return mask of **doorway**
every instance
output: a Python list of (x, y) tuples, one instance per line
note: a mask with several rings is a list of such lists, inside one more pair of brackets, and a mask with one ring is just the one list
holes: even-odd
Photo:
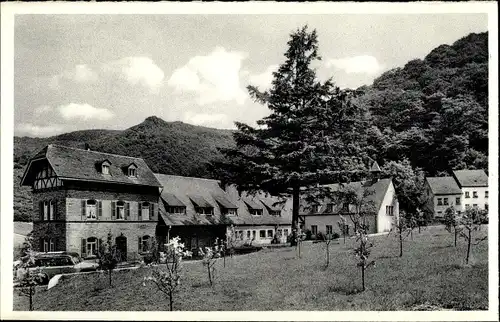
[(127, 239), (125, 236), (121, 235), (117, 237), (116, 238), (116, 246), (120, 253), (121, 261), (122, 262), (128, 261), (127, 260)]

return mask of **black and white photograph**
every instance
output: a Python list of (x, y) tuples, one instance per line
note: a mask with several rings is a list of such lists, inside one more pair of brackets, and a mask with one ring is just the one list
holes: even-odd
[(400, 320), (498, 321), (498, 44), (497, 2), (468, 3), (164, 3), (2, 3), (2, 82), (1, 319), (57, 319), (260, 320)]

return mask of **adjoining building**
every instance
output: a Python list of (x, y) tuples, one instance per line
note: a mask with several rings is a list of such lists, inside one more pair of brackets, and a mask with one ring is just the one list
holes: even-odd
[(78, 252), (83, 258), (95, 257), (100, 244), (106, 240), (108, 233), (112, 234), (114, 241), (120, 250), (124, 260), (130, 260), (147, 251), (150, 238), (154, 238), (158, 219), (158, 203), (161, 185), (143, 159), (50, 144), (37, 153), (29, 162), (22, 179), (21, 185), (33, 187), (33, 232), (36, 243), (35, 248), (40, 251), (61, 251)]
[(460, 188), (453, 177), (426, 177), (427, 208), (433, 213), (435, 218), (439, 219), (443, 218), (447, 208), (452, 207), (459, 213), (462, 211), (462, 192)]
[[(374, 233), (389, 232), (393, 226), (396, 218), (399, 216), (399, 206), (394, 185), (390, 178), (379, 179), (380, 169), (375, 162), (371, 169), (371, 178), (365, 181), (361, 181), (344, 184), (332, 184), (326, 185), (333, 193), (348, 189), (357, 193), (359, 200), (363, 199), (361, 210), (365, 214), (369, 228), (369, 233)], [(341, 216), (344, 216), (347, 221), (348, 227), (348, 234), (351, 235), (355, 233), (353, 223), (350, 219), (350, 215), (357, 212), (356, 205), (345, 203), (339, 203), (329, 198), (325, 198), (314, 205), (309, 205), (302, 201), (300, 218), (302, 229), (310, 230), (312, 235), (323, 234), (330, 234), (336, 232), (340, 235), (341, 233), (339, 226), (341, 222)]]
[(461, 202), (463, 211), (469, 207), (475, 207), (479, 209), (483, 209), (488, 210), (488, 201), (489, 197), (488, 184), (488, 177), (484, 170), (455, 170), (453, 173), (453, 177), (456, 181), (462, 192)]
[(453, 207), (459, 214), (470, 207), (488, 210), (488, 177), (483, 170), (454, 170), (452, 176), (442, 177), (430, 177), (426, 178), (426, 182), (427, 206), (429, 210), (433, 212), (436, 219), (442, 219), (447, 208)]
[(193, 250), (212, 245), (216, 238), (224, 239), (228, 233), (233, 234), (236, 244), (269, 244), (277, 241), (282, 243), (286, 242), (286, 237), (291, 231), (291, 212), (282, 205), (276, 204), (277, 199), (261, 193), (254, 195), (239, 193), (233, 185), (223, 189), (218, 180), (177, 176), (173, 175), (155, 174), (163, 187), (160, 206), (160, 220), (158, 224), (157, 234), (162, 241), (174, 236), (179, 236), (189, 249)]

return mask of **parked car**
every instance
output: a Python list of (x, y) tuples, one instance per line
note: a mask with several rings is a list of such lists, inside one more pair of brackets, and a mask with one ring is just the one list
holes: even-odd
[[(43, 274), (42, 283), (47, 283), (54, 276), (58, 274), (83, 272), (90, 271), (94, 271), (98, 269), (98, 262), (83, 261), (78, 253), (64, 252), (48, 252), (46, 253), (39, 253), (35, 255), (35, 261), (33, 265), (28, 268), (31, 271), (40, 269), (40, 273)], [(18, 268), (16, 274), (17, 279), (22, 279), (27, 269)]]

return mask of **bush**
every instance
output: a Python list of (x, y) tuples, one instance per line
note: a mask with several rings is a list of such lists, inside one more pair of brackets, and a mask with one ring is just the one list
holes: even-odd
[(326, 235), (324, 233), (320, 232), (319, 232), (315, 235), (315, 239), (320, 240), (326, 240)]
[(340, 234), (336, 232), (333, 232), (332, 237), (332, 239), (336, 239), (340, 238)]

